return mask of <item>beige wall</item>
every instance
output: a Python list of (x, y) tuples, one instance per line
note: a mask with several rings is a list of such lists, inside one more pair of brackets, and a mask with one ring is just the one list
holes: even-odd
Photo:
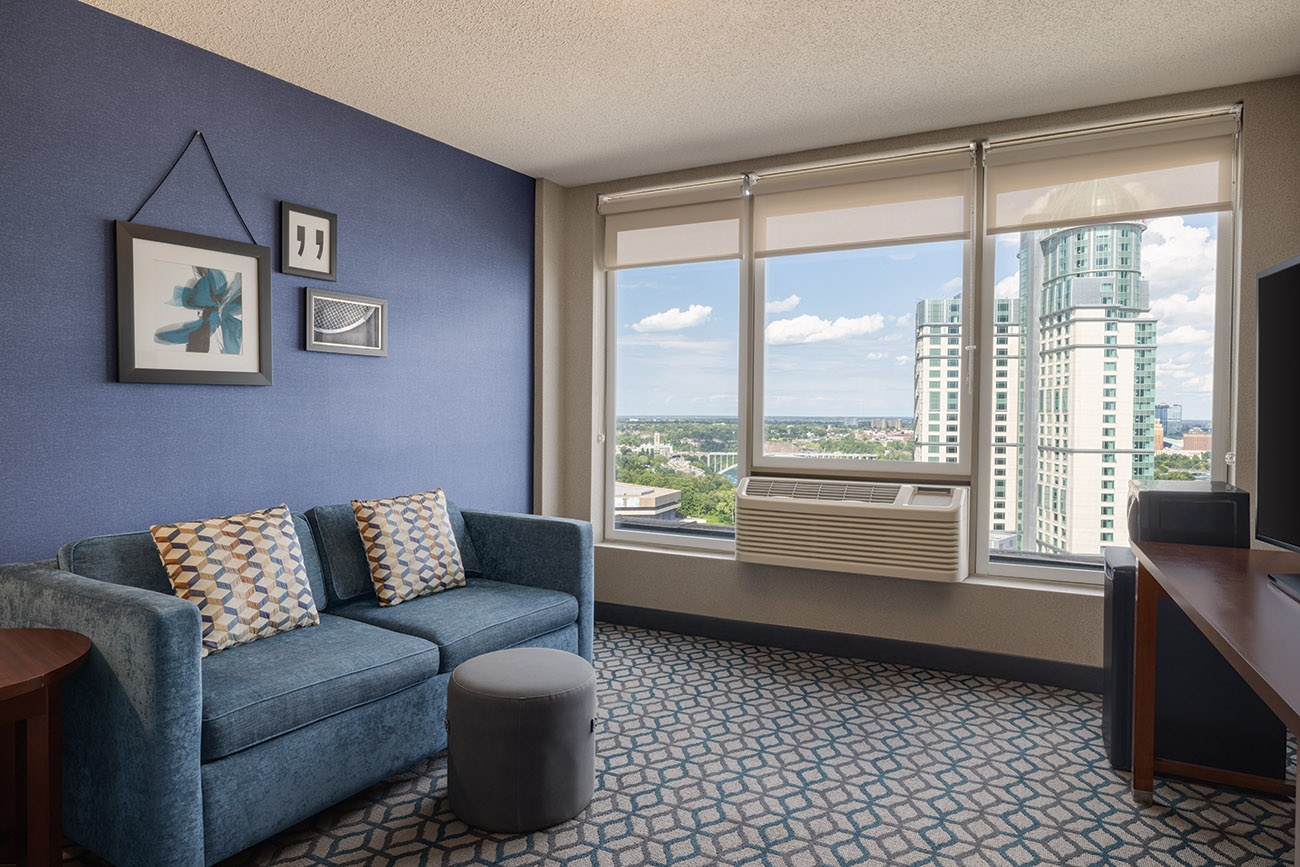
[[(1236, 261), (1239, 290), (1233, 385), (1237, 421), (1235, 482), (1248, 490), (1254, 485), (1254, 274), (1300, 252), (1300, 76), (1018, 120), (978, 125), (567, 189), (539, 180), (539, 380), (537, 428), (543, 513), (593, 520), (600, 539), (602, 474), (600, 435), (604, 410), (602, 372), (604, 292), (595, 261), (596, 194), (810, 161), (837, 158), (1156, 113), (1186, 111), (1237, 102), (1244, 102), (1239, 249)], [(1095, 591), (1045, 589), (977, 579), (950, 585), (739, 564), (728, 557), (674, 553), (597, 543), (596, 600), (703, 615), (899, 639), (1092, 665), (1101, 662), (1101, 598)]]

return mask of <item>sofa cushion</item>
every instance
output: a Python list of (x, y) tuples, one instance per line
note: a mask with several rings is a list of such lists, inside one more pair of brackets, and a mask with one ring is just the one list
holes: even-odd
[[(95, 536), (64, 544), (58, 551), (57, 560), (59, 569), (107, 582), (138, 587), (172, 595), (172, 587), (151, 533), (146, 531)], [(326, 589), (321, 562), (310, 524), (304, 515), (293, 512), (294, 524), (311, 590), (318, 611), (326, 611)]]
[(385, 697), (438, 675), (440, 653), (436, 646), (419, 638), (385, 630), (351, 619), (323, 614), (319, 626), (278, 634), (202, 659), (202, 761), (211, 761), (234, 753), (316, 721)]
[[(375, 593), (368, 560), (351, 503), (315, 507), (306, 513), (318, 548), (321, 552), (320, 559), (330, 603), (365, 597), (373, 599)], [(467, 531), (463, 515), (453, 501), (447, 500), (446, 504), (448, 517), (454, 534), (464, 570), (468, 577), (479, 575), (479, 560)]]
[(432, 641), (439, 646), (441, 672), (451, 671), (459, 664), (481, 653), (509, 647), (576, 622), (579, 611), (576, 598), (567, 593), (470, 577), (466, 586), (411, 600), (398, 606), (381, 607), (374, 597), (339, 604), (331, 610), (338, 615)]
[(153, 526), (150, 530), (176, 595), (195, 604), (201, 612), (203, 656), (292, 629), (316, 625), (320, 620), (302, 560), (302, 552), (287, 505), (256, 512), (192, 522)]
[(351, 504), (366, 553), (376, 597), (382, 606), (391, 606), (418, 597), (465, 585), (465, 574), (455, 536), (450, 524), (445, 495), (441, 489), (429, 492), (376, 500), (353, 500)]

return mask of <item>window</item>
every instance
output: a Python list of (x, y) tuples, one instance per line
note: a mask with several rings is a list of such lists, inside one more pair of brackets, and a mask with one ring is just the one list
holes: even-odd
[[(1126, 544), (1125, 527), (1106, 526), (1131, 478), (1223, 477), (1221, 446), (1192, 467), (1156, 451), (1156, 404), (1181, 405), (1185, 417), (1214, 432), (1226, 422), (1226, 390), (1216, 389), (1230, 299), (1226, 296), (1237, 115), (1224, 112), (1016, 139), (839, 165), (761, 172), (720, 182), (601, 198), (607, 277), (607, 528), (682, 542), (729, 543), (736, 479), (751, 472), (924, 481), (927, 476), (971, 484), (975, 572), (1038, 576), (1045, 566), (1098, 563), (1100, 542)], [(971, 273), (974, 241), (984, 244), (983, 273)], [(985, 237), (973, 239), (970, 213), (981, 207)], [(1183, 434), (1161, 415), (1167, 443), (1177, 448)], [(635, 495), (637, 487), (667, 490), (664, 501)], [(975, 185), (973, 153), (983, 159), (983, 184)], [(966, 330), (978, 318), (982, 334)]]
[(607, 494), (607, 523), (612, 535), (656, 533), (659, 538), (690, 538), (702, 544), (729, 545), (732, 538), (739, 453), (738, 393), (741, 205), (739, 184), (735, 184), (720, 201), (641, 211), (610, 205), (606, 212), (607, 326), (611, 339), (612, 429), (607, 436), (613, 473)]
[[(1024, 396), (1011, 410), (1039, 434), (1023, 445), (1007, 490), (1018, 494), (1018, 522), (1006, 522), (1004, 531), (989, 531), (987, 569), (1020, 575), (1050, 562), (1096, 563), (1103, 544), (1128, 544), (1125, 526), (1114, 527), (1114, 493), (1134, 478), (1194, 478), (1193, 471), (1176, 469), (1184, 459), (1154, 452), (1155, 403), (1196, 405), (1194, 416), (1214, 425), (1217, 411), (1215, 344), (1220, 325), (1219, 256), (1228, 252), (1218, 239), (1231, 237), (1232, 179), (1236, 118), (1219, 115), (1090, 138), (1088, 134), (1025, 141), (991, 142), (986, 158), (986, 220), (993, 236), (985, 245), (994, 261), (987, 280), (998, 286), (1017, 286), (1023, 322), (1044, 322), (1022, 335), (1018, 381), (1010, 392)], [(1034, 484), (1049, 464), (1060, 485), (1071, 491), (1069, 515), (1040, 527), (1038, 522), (1056, 510)], [(1056, 424), (1058, 377), (1046, 363), (1035, 372), (1029, 360), (1048, 349), (1051, 364), (1069, 365), (1082, 387), (1059, 399), (1060, 425)], [(1062, 338), (1049, 326), (1060, 316), (1073, 323), (1074, 331)], [(1029, 410), (1048, 394), (1052, 419)], [(1067, 273), (1051, 265), (1066, 255), (1076, 268)], [(1120, 255), (1110, 259), (1110, 244), (1117, 240)], [(1210, 477), (1209, 460), (1194, 471)]]
[[(831, 173), (839, 183), (831, 185), (823, 171), (759, 174), (752, 185), (756, 296), (763, 309), (761, 333), (754, 334), (758, 389), (754, 434), (754, 466), (796, 472), (803, 467), (825, 467), (877, 474), (931, 472), (930, 462), (962, 466), (968, 445), (961, 334), (965, 317), (963, 286), (970, 243), (968, 223), (971, 153), (965, 152), (929, 156), (901, 164), (867, 165)], [(912, 422), (926, 407), (947, 409), (945, 432), (924, 430)]]

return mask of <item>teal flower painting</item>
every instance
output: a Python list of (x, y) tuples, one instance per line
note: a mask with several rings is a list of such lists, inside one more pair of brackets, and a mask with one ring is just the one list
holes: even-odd
[(240, 354), (242, 347), (242, 274), (236, 271), (232, 276), (220, 270), (194, 266), (195, 277), (183, 285), (174, 287), (172, 300), (167, 304), (197, 312), (198, 318), (166, 326), (155, 331), (155, 342), (169, 346), (183, 347), (185, 352), (210, 353), (215, 338), (220, 353), (229, 355)]

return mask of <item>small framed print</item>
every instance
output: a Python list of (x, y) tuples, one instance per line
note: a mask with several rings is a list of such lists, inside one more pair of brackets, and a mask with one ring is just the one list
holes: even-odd
[[(121, 221), (116, 222), (119, 381), (142, 383), (186, 383), (232, 385), (271, 385), (271, 314), (270, 249), (263, 246)], [(202, 401), (195, 401), (194, 412), (203, 413)]]
[(376, 356), (387, 356), (387, 301), (382, 299), (308, 287), (306, 291), (306, 350), (314, 351)]
[(281, 201), (281, 271), (286, 274), (313, 278), (328, 281), (337, 281), (337, 214)]

